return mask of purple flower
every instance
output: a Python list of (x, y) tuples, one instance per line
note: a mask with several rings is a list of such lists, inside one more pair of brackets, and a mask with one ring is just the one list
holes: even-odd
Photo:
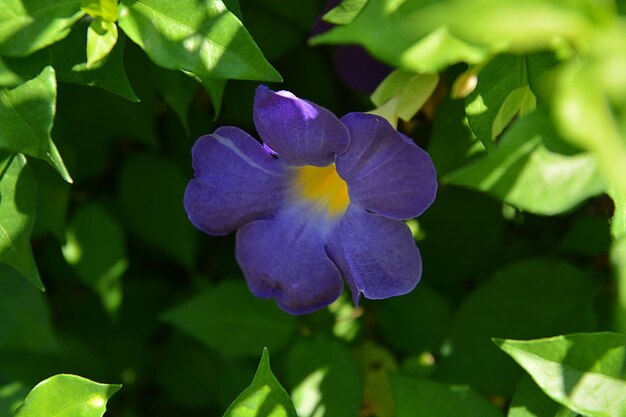
[(285, 91), (274, 92), (264, 86), (258, 86), (254, 106), (254, 122), (263, 144), (238, 128), (224, 127), (198, 139), (192, 150), (195, 173), (186, 190), (184, 204), (191, 221), (197, 228), (211, 235), (225, 235), (237, 229), (236, 255), (253, 295), (264, 298), (274, 298), (282, 309), (293, 314), (308, 313), (331, 303), (341, 294), (344, 279), (352, 290), (356, 304), (361, 294), (370, 299), (380, 299), (407, 293), (415, 287), (420, 278), (422, 267), (420, 255), (409, 229), (402, 221), (418, 216), (433, 202), (437, 187), (435, 170), (429, 155), (379, 116), (362, 113), (350, 113), (339, 119), (326, 109)]

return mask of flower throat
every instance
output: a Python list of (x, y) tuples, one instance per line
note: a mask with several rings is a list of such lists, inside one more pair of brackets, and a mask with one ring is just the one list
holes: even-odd
[(346, 183), (338, 174), (334, 163), (326, 167), (306, 166), (296, 168), (294, 177), (293, 186), (297, 196), (313, 204), (315, 208), (326, 210), (330, 216), (339, 216), (345, 212), (349, 204), (348, 188)]

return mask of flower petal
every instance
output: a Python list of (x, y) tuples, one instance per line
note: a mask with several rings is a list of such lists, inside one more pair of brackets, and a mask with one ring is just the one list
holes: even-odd
[(351, 143), (347, 152), (337, 157), (336, 166), (338, 174), (348, 183), (350, 199), (366, 209), (393, 219), (404, 220), (418, 216), (426, 210), (434, 201), (437, 185), (435, 168), (428, 154), (403, 135), (398, 132), (382, 117), (363, 113), (350, 113), (341, 119), (350, 131)]
[(347, 128), (329, 110), (303, 99), (299, 99), (291, 93), (286, 91), (275, 92), (261, 84), (256, 91), (254, 106), (254, 122), (261, 139), (283, 159), (291, 165), (306, 165), (325, 166), (334, 162), (335, 154), (343, 153), (348, 148), (350, 137)]
[(226, 234), (252, 221), (271, 217), (280, 205), (286, 185), (285, 166), (278, 160), (272, 157), (259, 142), (238, 128), (230, 127), (221, 127), (212, 134), (198, 138), (192, 150), (193, 166), (195, 170), (195, 179), (191, 180), (185, 192), (184, 205), (190, 220), (199, 229), (209, 234), (216, 235)]
[(324, 249), (325, 237), (328, 232), (306, 213), (296, 209), (279, 213), (275, 219), (252, 222), (240, 229), (237, 234), (236, 252), (237, 260), (242, 269), (253, 294), (262, 298), (275, 298), (279, 307), (292, 314), (302, 314), (311, 312), (332, 303), (342, 293), (343, 283), (340, 272), (328, 257)]
[(361, 293), (368, 299), (381, 299), (408, 293), (416, 286), (421, 276), (422, 266), (420, 254), (410, 231), (404, 223), (371, 213), (356, 205), (351, 205), (345, 215), (331, 234), (328, 240), (328, 252), (333, 261), (338, 265), (344, 277), (352, 289), (354, 299), (356, 304)]

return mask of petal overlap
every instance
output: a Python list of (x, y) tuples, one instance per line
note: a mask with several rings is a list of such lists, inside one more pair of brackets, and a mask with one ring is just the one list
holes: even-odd
[(361, 206), (371, 211), (393, 219), (404, 220), (417, 217), (431, 205), (435, 197), (437, 186), (435, 169), (428, 154), (397, 131), (383, 117), (362, 113), (351, 113), (340, 119), (350, 130), (351, 142), (347, 152), (337, 157), (336, 167), (339, 174), (348, 184), (351, 199)]
[(330, 235), (327, 245), (328, 254), (338, 266), (352, 290), (355, 304), (361, 294), (370, 299), (381, 299), (408, 293), (417, 285), (421, 276), (422, 266), (420, 254), (409, 228), (402, 222), (371, 213), (356, 205), (352, 205)]
[(275, 298), (278, 305), (284, 310), (293, 314), (302, 314), (311, 312), (329, 304), (339, 297), (344, 287), (340, 272), (327, 255), (324, 249), (324, 244), (330, 229), (317, 227), (305, 209), (293, 209), (278, 214), (274, 219), (253, 222), (241, 228), (237, 234), (236, 255), (251, 290), (257, 296), (263, 298)]
[(195, 179), (191, 180), (185, 192), (184, 206), (192, 223), (199, 229), (214, 235), (221, 235), (229, 233), (254, 220), (272, 217), (280, 205), (283, 197), (286, 185), (285, 167), (281, 162), (271, 156), (269, 152), (253, 138), (238, 128), (230, 127), (221, 127), (213, 134), (201, 137), (192, 148), (193, 165), (195, 172)]
[(345, 152), (350, 142), (349, 132), (345, 125), (330, 111), (309, 101), (298, 98), (289, 92), (283, 91), (274, 92), (262, 85), (257, 88), (254, 104), (254, 120), (255, 126), (262, 140), (286, 162), (292, 165), (304, 165), (325, 166), (334, 162), (335, 155)]

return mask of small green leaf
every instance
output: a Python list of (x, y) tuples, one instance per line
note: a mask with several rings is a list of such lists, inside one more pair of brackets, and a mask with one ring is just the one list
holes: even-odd
[(626, 383), (622, 376), (626, 354), (623, 335), (612, 333), (582, 333), (528, 341), (496, 339), (496, 344), (528, 372), (545, 393), (553, 399), (580, 414), (591, 417), (623, 417), (626, 413)]
[(502, 417), (501, 412), (491, 403), (467, 386), (450, 385), (439, 382), (413, 378), (391, 373), (390, 378), (395, 404), (395, 417), (412, 417), (416, 416), (425, 417)]
[(270, 367), (268, 349), (264, 348), (260, 363), (251, 385), (240, 394), (225, 412), (224, 417), (253, 417), (257, 416), (270, 417), (297, 417), (296, 411), (290, 397), (273, 374)]
[(85, 34), (88, 30), (87, 23), (82, 21), (75, 25), (70, 34), (66, 39), (52, 46), (51, 50), (59, 81), (103, 88), (108, 91), (135, 102), (139, 101), (128, 79), (124, 64), (125, 35), (120, 34), (110, 53), (100, 61), (93, 62), (88, 69), (86, 53), (88, 39)]
[(121, 385), (111, 384), (100, 384), (75, 375), (60, 374), (49, 378), (41, 382), (33, 388), (26, 398), (23, 405), (17, 411), (14, 417), (102, 417), (106, 410), (106, 403), (121, 387)]
[(395, 70), (379, 85), (371, 97), (372, 102), (378, 107), (374, 112), (382, 115), (388, 119), (395, 126), (398, 118), (408, 121), (419, 111), (431, 95), (437, 85), (439, 78), (437, 74), (418, 74), (403, 70)]
[(37, 200), (35, 181), (27, 165), (26, 158), (20, 154), (12, 154), (0, 151), (0, 261), (13, 267), (33, 285), (40, 290), (44, 288), (35, 264), (30, 244), (30, 236), (33, 226)]
[(118, 194), (119, 202), (123, 213), (132, 231), (146, 242), (158, 248), (186, 267), (191, 268), (195, 257), (197, 233), (189, 221), (182, 204), (187, 179), (180, 168), (171, 160), (157, 155), (143, 154), (128, 160), (124, 165), (118, 178), (119, 183)]
[(13, 269), (6, 265), (0, 265), (0, 351), (4, 354), (11, 352), (46, 353), (59, 353), (60, 349), (51, 324), (50, 314), (44, 295), (40, 292), (34, 289)]
[(313, 417), (319, 415), (319, 410), (324, 410), (324, 416), (355, 417), (359, 415), (359, 410), (362, 399), (363, 383), (362, 376), (359, 368), (348, 349), (340, 343), (331, 339), (319, 335), (312, 338), (299, 340), (290, 350), (287, 357), (287, 374), (289, 386), (293, 387), (292, 396), (299, 417)]
[(66, 232), (65, 244), (62, 249), (63, 254), (67, 262), (74, 266), (80, 279), (100, 296), (105, 309), (111, 314), (115, 314), (120, 305), (122, 289), (120, 280), (128, 265), (123, 231), (117, 221), (101, 206), (94, 204), (79, 208), (74, 215)]
[[(220, 284), (215, 288), (206, 291), (186, 303), (167, 312), (162, 316), (163, 320), (175, 326), (210, 347), (230, 356), (256, 356), (260, 346), (268, 346), (275, 351), (287, 345), (296, 329), (296, 321), (294, 317), (284, 314), (272, 302), (255, 298), (243, 282), (229, 280)], [(218, 315), (220, 320), (214, 320)]]
[(56, 82), (54, 69), (48, 66), (35, 78), (11, 90), (0, 90), (0, 139), (0, 148), (8, 151), (22, 153), (45, 160), (60, 173), (65, 180), (71, 184), (72, 180), (50, 135), (55, 114), (56, 98)]
[(115, 22), (118, 18), (118, 0), (82, 0), (81, 4), (82, 9), (88, 14), (95, 19), (100, 18), (108, 22)]
[(606, 188), (599, 172), (596, 158), (591, 153), (577, 153), (560, 138), (552, 125), (548, 113), (536, 112), (514, 124), (494, 150), (482, 158), (446, 176), (445, 181), (486, 192), (510, 204), (533, 213), (549, 215), (557, 214), (570, 209), (589, 197), (602, 193)]
[(87, 68), (91, 68), (108, 55), (114, 47), (118, 38), (118, 34), (117, 25), (113, 22), (107, 21), (100, 18), (95, 18), (90, 24), (87, 33)]
[(3, 0), (0, 12), (0, 55), (11, 56), (25, 56), (62, 39), (69, 33), (70, 28), (84, 13), (80, 7), (80, 0), (51, 1), (47, 0)]
[(532, 379), (527, 375), (521, 378), (511, 403), (507, 417), (577, 417), (578, 414), (555, 402), (542, 391)]
[(343, 0), (340, 4), (329, 11), (322, 17), (327, 22), (339, 25), (343, 25), (348, 24), (353, 21), (363, 8), (367, 4), (368, 0)]
[(210, 94), (216, 110), (220, 105), (224, 79), (241, 79), (275, 81), (281, 81), (281, 77), (271, 65), (267, 62), (249, 34), (235, 15), (228, 11), (221, 0), (215, 0), (208, 2), (199, 2), (195, 0), (180, 0), (174, 3), (166, 0), (123, 0), (120, 6), (120, 26), (130, 38), (144, 49), (153, 62), (162, 67), (175, 70), (181, 70), (194, 76), (201, 81)]

